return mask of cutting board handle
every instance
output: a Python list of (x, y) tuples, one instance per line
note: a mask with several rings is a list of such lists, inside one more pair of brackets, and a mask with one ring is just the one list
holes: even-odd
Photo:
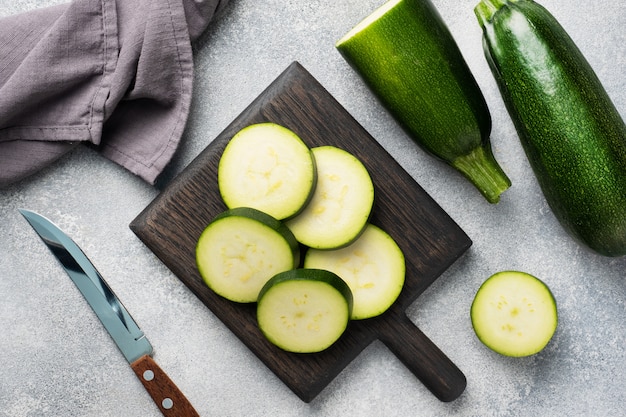
[(388, 326), (384, 326), (384, 333), (379, 336), (380, 340), (393, 352), (438, 399), (445, 402), (453, 401), (461, 395), (466, 386), (466, 377), (457, 366), (404, 314), (399, 314), (387, 321)]

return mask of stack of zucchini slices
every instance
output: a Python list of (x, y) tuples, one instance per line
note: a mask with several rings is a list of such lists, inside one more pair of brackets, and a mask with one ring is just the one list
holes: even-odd
[(405, 278), (405, 258), (399, 246), (385, 231), (369, 222), (374, 200), (374, 185), (366, 168), (359, 159), (345, 150), (332, 146), (309, 148), (296, 133), (278, 124), (268, 122), (247, 126), (234, 135), (223, 152), (218, 169), (218, 184), (221, 196), (228, 209), (214, 218), (200, 236), (195, 250), (198, 269), (208, 287), (224, 298), (239, 303), (257, 303), (257, 316), (259, 327), (268, 340), (283, 350), (302, 353), (319, 352), (329, 347), (339, 339), (350, 321), (378, 316), (388, 309), (400, 294)]

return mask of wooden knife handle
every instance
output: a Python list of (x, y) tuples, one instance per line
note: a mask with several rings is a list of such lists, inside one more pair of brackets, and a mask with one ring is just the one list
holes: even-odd
[(167, 375), (156, 363), (150, 356), (144, 355), (137, 360), (131, 363), (131, 367), (164, 416), (169, 417), (194, 417), (199, 415), (184, 395)]
[(379, 338), (437, 398), (445, 402), (453, 401), (462, 394), (466, 387), (466, 377), (459, 368), (404, 314), (399, 314), (389, 320), (384, 332)]

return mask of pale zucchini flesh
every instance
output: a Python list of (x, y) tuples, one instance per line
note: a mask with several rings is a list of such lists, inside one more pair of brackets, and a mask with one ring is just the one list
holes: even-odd
[(304, 259), (304, 267), (323, 269), (334, 272), (348, 284), (353, 294), (354, 304), (351, 319), (363, 319), (378, 316), (387, 310), (398, 297), (403, 287), (405, 278), (405, 259), (402, 251), (390, 235), (375, 225), (369, 224), (365, 230), (355, 242), (343, 248), (335, 250), (322, 250), (308, 249)]
[(250, 125), (241, 130), (230, 140), (221, 157), (218, 168), (218, 186), (223, 200), (228, 208), (241, 207), (251, 207), (267, 213), (279, 220), (295, 216), (304, 207), (309, 200), (315, 187), (316, 177), (315, 161), (309, 148), (294, 132), (280, 125), (268, 122)]
[(504, 271), (493, 275), (482, 284), (477, 293), (471, 307), (471, 317), (472, 325), (479, 340), (492, 350), (505, 356), (518, 357), (528, 356), (538, 353), (548, 344), (556, 330), (558, 322), (558, 316), (556, 302), (551, 291), (546, 284), (537, 278), (527, 273), (516, 271)]
[(349, 321), (352, 303), (352, 298), (348, 285), (330, 271), (307, 269), (296, 269), (278, 274), (266, 284), (260, 293), (257, 308), (257, 318), (260, 329), (269, 341), (280, 348), (289, 352), (306, 353), (319, 352), (328, 348), (339, 339), (346, 329)]
[(295, 268), (299, 262), (299, 248), (295, 238), (287, 228), (271, 216), (251, 208), (236, 208), (223, 213), (215, 218), (202, 233), (196, 246), (196, 258), (198, 269), (207, 286), (223, 297), (235, 302), (246, 303), (255, 302), (262, 287), (271, 277), (280, 272)]
[(374, 186), (367, 170), (360, 160), (345, 150), (331, 146), (323, 146), (312, 149), (317, 168), (317, 184), (311, 199), (302, 212), (295, 217), (286, 221), (286, 224), (294, 234), (299, 242), (309, 247), (320, 249), (331, 249), (344, 246), (355, 240), (364, 229), (368, 221), (374, 203)]

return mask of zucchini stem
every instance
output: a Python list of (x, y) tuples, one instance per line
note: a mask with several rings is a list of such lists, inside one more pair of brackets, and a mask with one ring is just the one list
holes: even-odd
[(494, 14), (507, 3), (507, 0), (481, 0), (474, 9), (475, 14), (482, 29), (487, 23), (490, 22)]
[(499, 202), (500, 194), (506, 190), (511, 186), (511, 181), (496, 161), (489, 147), (478, 147), (468, 154), (457, 158), (450, 164), (458, 170), (469, 180), (476, 186), (489, 203), (494, 204)]

